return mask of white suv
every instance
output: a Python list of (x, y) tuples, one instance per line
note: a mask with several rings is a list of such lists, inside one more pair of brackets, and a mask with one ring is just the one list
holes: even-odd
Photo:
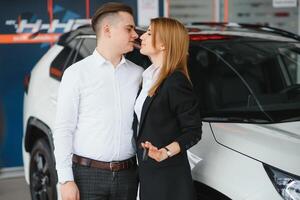
[[(275, 199), (300, 200), (300, 48), (299, 37), (291, 33), (281, 30), (263, 26), (256, 26), (244, 24), (200, 23), (188, 25), (190, 35), (189, 68), (190, 76), (196, 93), (199, 99), (199, 108), (201, 112), (203, 121), (203, 136), (201, 141), (189, 150), (189, 157), (193, 176), (199, 199), (264, 199)], [(58, 195), (56, 187), (57, 181), (53, 151), (52, 134), (56, 108), (56, 100), (58, 87), (64, 70), (72, 64), (91, 54), (96, 44), (94, 32), (88, 27), (82, 27), (63, 36), (40, 60), (33, 69), (30, 76), (26, 80), (24, 103), (24, 125), (23, 154), (26, 179), (30, 186), (32, 199), (56, 199)], [(141, 55), (137, 49), (127, 55), (128, 59), (145, 68), (150, 64), (149, 58)]]

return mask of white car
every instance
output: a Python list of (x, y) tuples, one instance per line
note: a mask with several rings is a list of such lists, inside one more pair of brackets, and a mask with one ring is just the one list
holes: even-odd
[[(300, 194), (300, 49), (299, 36), (285, 31), (268, 27), (243, 24), (201, 23), (196, 23), (188, 26), (190, 36), (189, 69), (191, 79), (196, 93), (199, 99), (199, 107), (203, 121), (203, 133), (201, 141), (189, 150), (188, 154), (192, 170), (192, 174), (199, 199), (236, 199), (259, 200), (300, 200)], [(25, 82), (23, 155), (26, 180), (30, 185), (32, 199), (57, 199), (57, 180), (53, 150), (52, 136), (56, 107), (57, 91), (64, 70), (72, 64), (91, 54), (96, 44), (94, 32), (88, 27), (83, 27), (62, 36), (58, 42), (38, 62)], [(125, 57), (145, 68), (149, 66), (150, 60), (144, 56), (136, 49)]]

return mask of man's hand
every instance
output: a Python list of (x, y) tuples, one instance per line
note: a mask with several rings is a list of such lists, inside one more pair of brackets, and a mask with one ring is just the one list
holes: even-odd
[(80, 197), (78, 188), (75, 182), (73, 181), (69, 181), (61, 185), (61, 192), (62, 200), (80, 200)]

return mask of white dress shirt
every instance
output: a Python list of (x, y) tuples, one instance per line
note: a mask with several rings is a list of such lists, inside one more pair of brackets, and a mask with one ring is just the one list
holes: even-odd
[(133, 132), (132, 127), (134, 104), (141, 80), (141, 76), (143, 69), (123, 57), (119, 64), (115, 68), (110, 62), (106, 60), (95, 50), (93, 54), (69, 67), (64, 73), (59, 89), (58, 95), (56, 119), (54, 132), (53, 136), (54, 138), (56, 165), (58, 174), (59, 182), (74, 181), (72, 169), (72, 155), (74, 154), (96, 160), (108, 162), (113, 161), (120, 161), (135, 156), (135, 150), (132, 142)]
[(158, 77), (159, 73), (159, 67), (157, 67), (152, 64), (152, 65), (147, 68), (143, 73), (142, 77), (143, 77), (142, 89), (136, 101), (134, 108), (136, 114), (139, 122), (140, 122), (141, 115), (144, 102), (148, 95), (148, 93), (151, 88), (154, 84)]

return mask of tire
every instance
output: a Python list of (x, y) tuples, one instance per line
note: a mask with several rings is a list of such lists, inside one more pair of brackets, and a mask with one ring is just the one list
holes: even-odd
[(32, 200), (57, 200), (57, 189), (56, 191), (57, 177), (54, 163), (54, 159), (52, 153), (48, 144), (45, 139), (40, 139), (36, 141), (31, 152), (30, 165), (30, 191)]
[(195, 181), (194, 180), (194, 185), (196, 190), (197, 196), (197, 200), (230, 200), (232, 199), (228, 197), (214, 189), (202, 183)]

